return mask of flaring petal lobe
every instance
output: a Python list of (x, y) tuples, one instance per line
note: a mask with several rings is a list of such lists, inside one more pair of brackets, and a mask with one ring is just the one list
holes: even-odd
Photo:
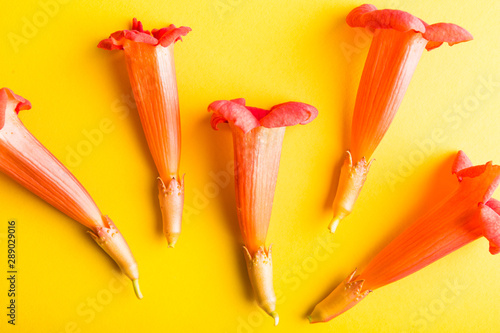
[[(457, 155), (453, 163), (452, 168), (452, 174), (457, 174), (459, 171), (472, 167), (473, 165), (471, 161), (465, 153), (461, 150), (457, 153)], [(458, 180), (462, 182), (462, 177), (457, 176)]]
[(500, 201), (493, 198), (492, 198), (485, 204), (488, 206), (492, 209), (498, 214), (500, 215)]
[(222, 122), (230, 122), (232, 123), (241, 129), (246, 133), (254, 128), (260, 126), (259, 122), (255, 116), (244, 105), (240, 104), (241, 99), (236, 102), (224, 100), (215, 101), (209, 105), (208, 110), (210, 112), (214, 112), (211, 120), (211, 124), (214, 129), (217, 129), (217, 125)]
[(31, 103), (26, 99), (16, 94), (8, 88), (1, 88), (0, 91), (0, 131), (4, 127), (5, 121), (5, 113), (7, 109), (7, 105), (9, 101), (17, 102), (15, 109), (15, 112), (18, 113), (22, 110), (26, 110), (31, 109)]
[(231, 101), (238, 104), (245, 106), (246, 102), (247, 101), (243, 98), (239, 98), (235, 99), (232, 99)]
[(143, 27), (142, 22), (137, 20), (138, 19), (134, 17), (133, 19), (132, 26), (132, 30), (136, 30), (140, 32), (145, 32), (149, 34), (149, 32), (148, 31), (144, 31)]
[(480, 191), (481, 198), (478, 204), (484, 204), (488, 202), (498, 186), (500, 185), (500, 166), (496, 165), (493, 165), (491, 161), (483, 165), (479, 165), (467, 168), (460, 171), (456, 174), (459, 179), (461, 178), (465, 182), (465, 178), (467, 178), (468, 184), (466, 187), (470, 191)]
[(155, 29), (151, 32), (144, 30), (141, 22), (134, 18), (132, 24), (132, 30), (124, 30), (118, 31), (110, 35), (110, 37), (101, 41), (98, 45), (99, 48), (110, 50), (119, 50), (123, 49), (123, 45), (126, 40), (153, 45), (154, 46), (160, 45), (166, 47), (175, 42), (181, 40), (181, 36), (184, 36), (191, 31), (191, 28), (182, 26), (178, 28), (172, 24), (170, 26), (160, 29)]
[(22, 110), (28, 110), (32, 107), (30, 102), (26, 99), (14, 93), (11, 89), (7, 88), (1, 88), (0, 91), (0, 103), (3, 103), (10, 99), (10, 100), (14, 100), (18, 102), (17, 106), (16, 106), (15, 110), (17, 113)]
[(261, 126), (269, 128), (291, 126), (299, 124), (306, 124), (313, 120), (318, 115), (318, 110), (312, 106), (304, 103), (292, 102), (285, 103), (274, 106), (269, 110), (253, 107), (244, 106), (246, 100), (242, 99), (230, 100), (232, 101), (222, 100), (216, 101), (210, 104), (208, 108), (208, 112), (214, 112), (211, 119), (211, 124), (214, 129), (217, 129), (217, 125), (222, 122), (230, 122), (242, 130), (245, 134), (257, 127)]
[(287, 102), (272, 107), (268, 114), (260, 120), (261, 125), (268, 128), (290, 126), (300, 124), (304, 125), (310, 122), (318, 116), (318, 110), (314, 107), (305, 103), (293, 102)]
[(489, 205), (485, 205), (481, 204), (480, 207), (481, 221), (482, 219), (484, 237), (489, 241), (490, 245), (490, 253), (494, 255), (500, 253), (500, 215), (493, 209)]
[(371, 29), (394, 29), (403, 32), (411, 30), (418, 32), (425, 32), (425, 26), (420, 19), (404, 11), (387, 9), (383, 10), (377, 10), (375, 6), (367, 4), (358, 7), (349, 13), (346, 19), (347, 24), (353, 27), (363, 27)]
[(487, 165), (485, 164), (486, 165), (481, 165), (473, 166), (463, 169), (455, 173), (456, 174), (458, 179), (461, 180), (464, 178), (474, 178), (479, 176), (485, 172)]
[(271, 111), (263, 109), (255, 107), (246, 106), (246, 107), (254, 116), (259, 121), (268, 114)]
[(186, 36), (191, 30), (191, 28), (182, 26), (178, 28), (174, 27), (176, 26), (172, 24), (166, 28), (158, 29), (160, 30), (154, 29), (151, 34), (157, 39), (159, 44), (165, 47), (180, 40), (182, 40), (181, 36)]
[(411, 30), (422, 33), (422, 35), (428, 42), (425, 49), (431, 50), (440, 46), (445, 42), (451, 46), (458, 43), (472, 40), (473, 36), (465, 29), (457, 25), (449, 23), (438, 23), (429, 25), (422, 20), (404, 11), (387, 9), (379, 10), (373, 5), (365, 4), (356, 8), (349, 13), (346, 19), (347, 24), (353, 27), (360, 27), (367, 28), (371, 30), (380, 29), (393, 29), (401, 32), (405, 32)]
[[(469, 32), (463, 28), (457, 25), (449, 23), (437, 23), (430, 25), (426, 26), (425, 32), (422, 36), (427, 40), (436, 43), (440, 43), (447, 42), (450, 46), (458, 43), (473, 40), (473, 36)], [(436, 47), (431, 47), (427, 45), (427, 49), (429, 50)]]

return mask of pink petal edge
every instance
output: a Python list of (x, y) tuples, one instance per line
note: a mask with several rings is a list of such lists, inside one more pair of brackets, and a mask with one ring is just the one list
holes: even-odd
[(132, 30), (125, 30), (117, 31), (110, 35), (110, 37), (99, 42), (97, 47), (108, 50), (122, 50), (125, 40), (149, 44), (154, 46), (159, 45), (166, 47), (175, 42), (181, 40), (181, 36), (184, 36), (191, 31), (191, 28), (183, 26), (177, 28), (172, 23), (170, 26), (160, 29), (155, 29), (151, 32), (144, 30), (141, 22), (134, 18), (132, 24)]
[(486, 204), (488, 206), (492, 209), (498, 214), (500, 215), (500, 201), (496, 199), (492, 198), (490, 198)]
[(230, 101), (224, 100), (216, 101), (210, 104), (208, 108), (208, 112), (214, 112), (211, 118), (211, 124), (213, 128), (217, 130), (217, 125), (222, 122), (231, 122), (246, 133), (259, 126), (263, 126), (269, 128), (289, 126), (300, 124), (306, 124), (313, 120), (318, 114), (318, 110), (312, 106), (304, 103), (294, 102), (288, 102), (274, 106), (269, 110), (253, 107), (245, 106), (245, 99), (236, 99)]
[(463, 28), (457, 25), (449, 23), (438, 23), (430, 25), (426, 25), (426, 29), (423, 35), (424, 38), (430, 42), (426, 45), (426, 49), (429, 51), (438, 47), (444, 42), (446, 42), (451, 46), (459, 43), (468, 41), (473, 40), (473, 36), (469, 32)]
[(485, 205), (480, 203), (480, 208), (481, 220), (483, 224), (483, 233), (485, 238), (489, 241), (490, 245), (489, 249), (490, 253), (494, 255), (500, 253), (500, 216), (488, 203)]
[(230, 122), (241, 129), (245, 133), (247, 133), (260, 125), (256, 117), (244, 105), (244, 99), (238, 99), (234, 101), (221, 100), (213, 102), (209, 105), (208, 110), (210, 112), (214, 112), (211, 119), (211, 124), (213, 128), (217, 130), (217, 125), (222, 122)]
[(362, 27), (372, 29), (394, 29), (403, 32), (411, 30), (423, 33), (425, 32), (425, 26), (421, 20), (414, 16), (406, 12), (398, 10), (391, 10), (389, 9), (379, 10), (373, 5), (367, 3), (356, 8), (349, 13), (346, 18), (347, 24), (352, 27)]
[(488, 183), (489, 185), (485, 192), (481, 201), (478, 205), (479, 209), (480, 218), (483, 228), (483, 236), (488, 239), (490, 246), (489, 250), (491, 254), (496, 254), (500, 253), (500, 201), (491, 197), (496, 189), (500, 184), (500, 166), (494, 165), (491, 161), (483, 165), (473, 166), (471, 161), (464, 152), (460, 150), (456, 156), (452, 168), (452, 173), (456, 175), (459, 181), (462, 181), (464, 177), (471, 178), (477, 178), (480, 183)]
[(2, 129), (4, 125), (5, 117), (5, 112), (7, 107), (7, 103), (12, 100), (17, 102), (15, 109), (15, 112), (18, 113), (23, 110), (28, 110), (32, 107), (30, 102), (26, 99), (16, 94), (8, 88), (1, 88), (0, 91), (0, 129)]
[(472, 40), (473, 36), (465, 29), (457, 25), (449, 23), (438, 23), (429, 25), (422, 20), (405, 11), (387, 9), (379, 10), (374, 6), (370, 4), (364, 4), (354, 9), (347, 15), (346, 20), (347, 24), (352, 27), (360, 27), (367, 28), (371, 30), (380, 29), (392, 29), (403, 32), (411, 30), (422, 33), (422, 36), (429, 41), (425, 48), (429, 51), (436, 48), (446, 42), (451, 46), (455, 44)]
[(168, 27), (157, 30), (155, 28), (152, 32), (153, 36), (158, 40), (158, 44), (162, 45), (163, 47), (167, 47), (171, 44), (182, 40), (181, 36), (186, 36), (192, 29), (188, 27), (182, 26), (177, 28), (172, 24)]
[[(461, 150), (457, 153), (457, 154), (453, 163), (452, 168), (452, 174), (456, 174), (460, 171), (464, 169), (472, 167), (473, 165), (472, 163), (466, 154)], [(458, 180), (462, 182), (462, 177), (457, 176)]]
[(261, 125), (268, 128), (290, 126), (300, 124), (304, 125), (310, 122), (316, 118), (318, 114), (318, 110), (314, 107), (305, 103), (295, 102), (288, 102), (273, 106), (268, 114), (260, 120)]

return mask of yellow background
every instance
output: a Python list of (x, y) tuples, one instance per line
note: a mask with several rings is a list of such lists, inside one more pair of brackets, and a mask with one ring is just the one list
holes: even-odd
[[(20, 114), (27, 128), (76, 175), (104, 212), (114, 220), (127, 239), (139, 264), (144, 299), (138, 302), (128, 281), (119, 273), (116, 266), (78, 224), (0, 174), (0, 332), (276, 332), (499, 332), (500, 258), (491, 256), (484, 237), (412, 276), (374, 292), (353, 309), (329, 323), (309, 325), (305, 315), (356, 267), (362, 266), (396, 234), (453, 188), (456, 181), (449, 172), (455, 151), (463, 149), (475, 163), (500, 162), (498, 35), (498, 3), (494, 1), (375, 1), (376, 7), (403, 9), (431, 23), (443, 21), (462, 25), (474, 35), (474, 41), (424, 53), (396, 118), (374, 156), (376, 160), (354, 213), (342, 223), (334, 236), (328, 235), (327, 226), (344, 151), (349, 147), (350, 120), (357, 86), (370, 41), (361, 30), (349, 28), (344, 21), (348, 12), (362, 2), (321, 0), (299, 1), (226, 0), (204, 1), (59, 1), (57, 7), (45, 5), (57, 0), (2, 1), (0, 83), (33, 102), (33, 109)], [(210, 129), (207, 107), (213, 100), (245, 97), (249, 105), (267, 107), (290, 100), (310, 103), (319, 109), (319, 117), (309, 125), (287, 128), (268, 239), (273, 244), (274, 276), (281, 322), (277, 328), (254, 303), (244, 261), (235, 210), (233, 181), (225, 182), (232, 157), (232, 136), (225, 125), (219, 133)], [(156, 195), (156, 174), (133, 103), (126, 104), (131, 93), (122, 52), (97, 49), (97, 43), (114, 31), (130, 27), (132, 17), (142, 20), (146, 29), (159, 28), (171, 23), (189, 26), (194, 30), (174, 47), (182, 121), (183, 145), (181, 171), (186, 173), (186, 213), (182, 235), (176, 248), (169, 250), (161, 232), (161, 217)], [(7, 325), (6, 236), (8, 218), (17, 220), (18, 249), (17, 326)], [(90, 146), (85, 133), (102, 132), (102, 138)], [(70, 149), (83, 151), (80, 161), (68, 156)], [(34, 31), (25, 26), (36, 23)], [(495, 83), (486, 87), (484, 79)]]

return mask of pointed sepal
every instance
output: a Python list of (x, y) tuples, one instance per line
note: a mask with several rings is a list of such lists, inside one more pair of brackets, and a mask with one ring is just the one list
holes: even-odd
[(276, 311), (276, 297), (274, 292), (273, 283), (271, 245), (267, 251), (264, 246), (259, 247), (252, 257), (250, 253), (244, 245), (245, 260), (246, 259), (248, 274), (259, 306), (275, 320), (275, 325), (277, 325), (279, 321), (279, 317)]
[(363, 291), (364, 280), (356, 280), (356, 270), (353, 271), (336, 289), (322, 301), (316, 305), (309, 317), (310, 323), (325, 322), (331, 320), (351, 308), (358, 303), (372, 291), (368, 290)]
[(335, 199), (333, 204), (334, 216), (329, 226), (330, 231), (334, 233), (340, 221), (350, 214), (366, 180), (371, 164), (373, 160), (367, 163), (364, 157), (354, 165), (350, 151), (347, 152), (341, 171), (339, 182)]
[(158, 176), (159, 201), (162, 214), (163, 226), (163, 231), (168, 243), (169, 247), (174, 247), (180, 235), (181, 231), (182, 218), (184, 199), (184, 174), (179, 182), (174, 176), (166, 183)]
[(126, 276), (134, 282), (134, 289), (138, 298), (142, 298), (142, 295), (138, 286), (138, 280), (139, 276), (137, 264), (127, 243), (123, 236), (111, 219), (106, 216), (102, 218), (105, 226), (96, 226), (93, 231), (89, 231), (89, 233), (94, 240), (118, 265)]

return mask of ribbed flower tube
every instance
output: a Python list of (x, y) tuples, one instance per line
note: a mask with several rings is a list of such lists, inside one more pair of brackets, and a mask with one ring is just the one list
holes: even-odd
[(420, 34), (413, 31), (401, 32), (390, 29), (376, 29), (358, 89), (352, 123), (352, 136), (351, 151), (354, 161), (358, 161), (362, 158), (369, 160), (388, 129), (402, 101), (427, 42)]
[(192, 29), (185, 27), (176, 28), (172, 25), (168, 27), (150, 32), (143, 29), (141, 22), (134, 19), (132, 29), (115, 32), (107, 39), (100, 42), (98, 47), (109, 50), (119, 49), (124, 51), (127, 65), (127, 70), (147, 143), (159, 174), (157, 181), (164, 232), (170, 247), (174, 247), (181, 232), (181, 228), (184, 196), (184, 177), (180, 175), (179, 170), (181, 147), (180, 117), (177, 85), (173, 52), (175, 42)]
[(354, 306), (372, 291), (401, 279), (429, 265), (452, 252), (483, 236), (490, 242), (490, 254), (496, 254), (500, 252), (500, 202), (490, 197), (500, 183), (500, 166), (494, 165), (490, 162), (484, 165), (474, 166), (461, 150), (457, 156), (451, 172), (456, 175), (460, 183), (453, 191), (398, 236), (373, 258), (359, 274), (355, 271), (329, 295), (315, 307), (310, 317), (311, 322), (323, 322), (331, 320)]
[(313, 107), (304, 103), (290, 102), (274, 106), (269, 110), (245, 106), (245, 99), (237, 99), (229, 101), (216, 101), (209, 105), (208, 110), (213, 113), (211, 123), (215, 130), (220, 122), (228, 122), (233, 136), (235, 172), (236, 204), (239, 224), (244, 244), (244, 252), (250, 280), (259, 306), (267, 313), (274, 318), (277, 326), (279, 319), (276, 309), (276, 298), (273, 286), (273, 280), (271, 246), (266, 247), (266, 239), (271, 216), (283, 140), (286, 127), (298, 124), (305, 124), (313, 120), (317, 115), (317, 110)]
[(447, 42), (451, 45), (461, 42), (472, 40), (472, 36), (464, 29), (454, 24), (442, 23), (429, 25), (411, 14), (397, 10), (378, 10), (372, 5), (363, 5), (354, 9), (346, 18), (347, 23), (352, 27), (363, 27), (375, 32), (364, 67), (358, 89), (352, 121), (351, 148), (346, 155), (344, 164), (342, 168), (336, 196), (333, 205), (333, 218), (329, 227), (334, 233), (340, 221), (351, 213), (365, 181), (371, 164), (370, 160), (374, 152), (389, 128), (403, 99), (424, 49), (430, 50), (440, 46), (443, 42)]
[(260, 247), (265, 245), (269, 223), (258, 223), (262, 221), (270, 221), (282, 147), (286, 127), (271, 128), (257, 127), (246, 134), (234, 125), (230, 124), (233, 135), (234, 158), (235, 168), (236, 203), (239, 223), (243, 239), (250, 254), (254, 254)]
[(0, 170), (33, 193), (62, 212), (91, 230), (89, 232), (93, 238), (115, 261), (120, 267), (126, 276), (132, 280), (138, 297), (142, 298), (138, 283), (139, 274), (136, 262), (124, 238), (109, 217), (102, 214), (90, 195), (70, 171), (27, 130), (18, 117), (18, 111), (30, 109), (31, 105), (27, 100), (15, 94), (7, 88), (1, 88), (0, 93)]

